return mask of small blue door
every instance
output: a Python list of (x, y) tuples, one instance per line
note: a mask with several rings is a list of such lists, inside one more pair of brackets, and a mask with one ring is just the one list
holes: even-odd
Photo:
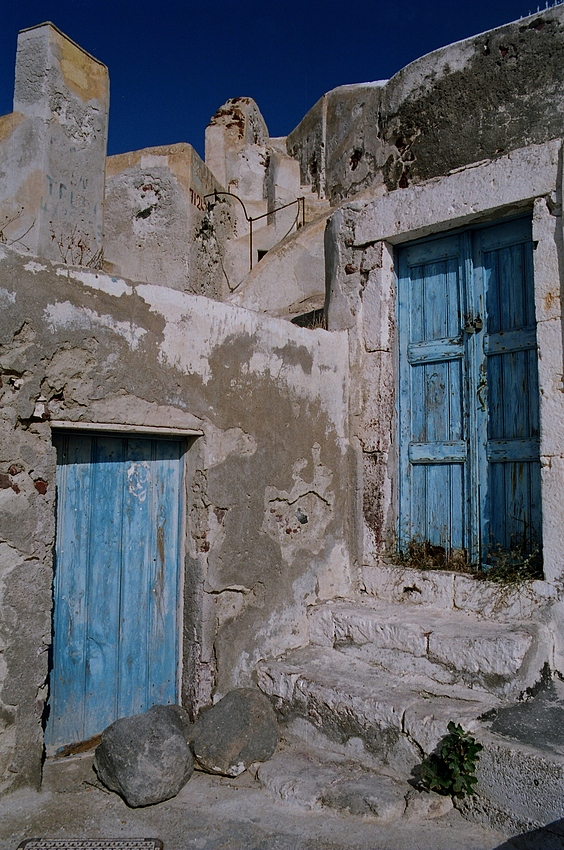
[(55, 436), (57, 459), (57, 518), (54, 591), (54, 639), (46, 743), (51, 751), (68, 744), (90, 739), (119, 717), (143, 712), (153, 705), (177, 702), (179, 579), (183, 469), (183, 441), (112, 436), (98, 436), (68, 433)]
[(399, 423), (399, 547), (403, 552), (415, 541), (425, 542), (448, 553), (460, 552), (468, 563), (488, 564), (497, 551), (518, 551), (523, 554), (540, 550), (541, 530), (538, 372), (530, 217), (411, 244), (397, 251), (400, 378), (398, 401)]

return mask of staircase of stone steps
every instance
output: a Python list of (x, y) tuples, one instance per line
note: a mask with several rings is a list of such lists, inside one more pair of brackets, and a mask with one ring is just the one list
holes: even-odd
[[(564, 816), (564, 750), (531, 737), (525, 742), (495, 723), (511, 706), (528, 704), (541, 697), (526, 697), (534, 693), (551, 658), (551, 642), (541, 617), (515, 616), (520, 610), (539, 611), (552, 593), (543, 588), (532, 589), (537, 598), (521, 603), (510, 593), (495, 600), (485, 584), (481, 610), (489, 613), (482, 617), (475, 587), (462, 588), (467, 607), (455, 608), (453, 577), (422, 576), (414, 571), (401, 571), (403, 588), (381, 581), (383, 599), (365, 595), (356, 599), (327, 601), (309, 608), (309, 645), (258, 665), (257, 680), (260, 688), (270, 697), (289, 731), (303, 741), (351, 759), (358, 765), (398, 781), (413, 779), (424, 755), (433, 752), (452, 720), (472, 732), (484, 745), (479, 767), (479, 796), (463, 804), (467, 816), (497, 825), (531, 828)], [(564, 691), (561, 700), (551, 701), (553, 717), (564, 721)], [(422, 586), (425, 580), (436, 583), (434, 589)], [(518, 768), (521, 759), (528, 765), (525, 773)]]

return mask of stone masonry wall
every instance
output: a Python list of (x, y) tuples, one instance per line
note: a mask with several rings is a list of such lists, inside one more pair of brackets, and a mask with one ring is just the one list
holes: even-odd
[(140, 282), (153, 282), (221, 300), (228, 291), (224, 270), (225, 241), (233, 234), (232, 209), (222, 200), (209, 211), (206, 196), (222, 188), (193, 148), (187, 144), (176, 144), (142, 150), (108, 157), (106, 168), (104, 267), (112, 272)]

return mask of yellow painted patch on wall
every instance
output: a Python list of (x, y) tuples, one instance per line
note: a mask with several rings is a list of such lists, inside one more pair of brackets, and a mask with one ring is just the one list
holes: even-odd
[(64, 78), (69, 87), (85, 102), (94, 99), (102, 100), (106, 98), (108, 81), (107, 70), (103, 64), (96, 60), (56, 30), (52, 29), (51, 36), (58, 46), (60, 53), (60, 67)]

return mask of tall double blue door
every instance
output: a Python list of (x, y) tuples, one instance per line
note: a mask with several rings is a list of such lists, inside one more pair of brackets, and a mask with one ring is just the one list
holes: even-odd
[(94, 436), (68, 433), (56, 436), (57, 460), (57, 516), (54, 596), (54, 637), (46, 743), (50, 749), (92, 738), (117, 718), (143, 712), (153, 705), (177, 702), (179, 576), (183, 469), (183, 446), (182, 441), (111, 436)]
[(523, 218), (412, 244), (397, 250), (400, 373), (398, 402), (399, 424), (399, 546), (404, 550), (413, 541), (428, 542), (449, 552), (463, 550), (469, 563), (487, 564), (495, 551), (533, 552), (541, 546), (541, 510), (539, 444), (539, 392), (533, 274), (533, 249), (530, 218)]

